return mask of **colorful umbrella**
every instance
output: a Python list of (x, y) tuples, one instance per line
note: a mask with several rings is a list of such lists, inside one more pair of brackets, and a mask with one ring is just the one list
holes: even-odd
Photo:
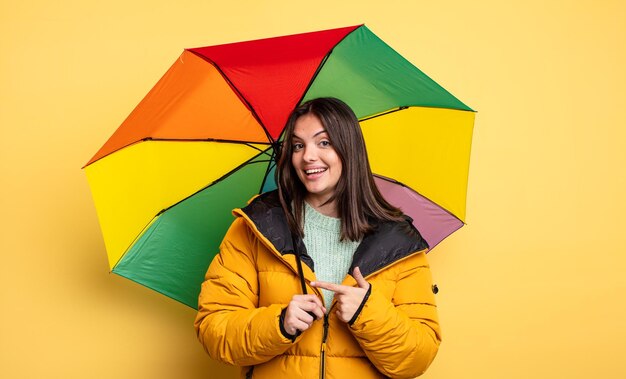
[(384, 196), (407, 213), (432, 247), (463, 225), (474, 112), (397, 53), (362, 25), (350, 27), (186, 50), (85, 167), (95, 203), (112, 271), (160, 292), (194, 308), (203, 277), (232, 219), (230, 211), (245, 204), (252, 196), (275, 188), (273, 144), (280, 140), (282, 129), (291, 110), (300, 103), (313, 98), (330, 96), (340, 98), (352, 107), (360, 120), (377, 183)]

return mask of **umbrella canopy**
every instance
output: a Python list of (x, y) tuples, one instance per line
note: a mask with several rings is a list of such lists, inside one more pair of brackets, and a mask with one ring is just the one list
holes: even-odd
[(336, 97), (347, 103), (359, 117), (376, 182), (383, 195), (411, 217), (431, 248), (463, 225), (474, 112), (392, 49), (364, 25), (186, 50), (85, 167), (98, 215), (112, 271), (151, 288), (195, 308), (203, 277), (232, 219), (230, 211), (245, 204), (253, 195), (275, 189), (273, 144), (279, 141), (289, 113), (300, 103), (318, 97)]

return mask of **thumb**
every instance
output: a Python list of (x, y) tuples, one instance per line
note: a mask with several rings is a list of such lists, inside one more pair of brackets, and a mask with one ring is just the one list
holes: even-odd
[(359, 268), (355, 267), (353, 271), (353, 277), (354, 277), (356, 281), (358, 286), (365, 289), (369, 288), (369, 284), (364, 278), (361, 273)]

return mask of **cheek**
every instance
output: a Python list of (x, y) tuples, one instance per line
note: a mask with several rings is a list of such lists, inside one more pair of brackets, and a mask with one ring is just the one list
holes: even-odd
[(301, 160), (299, 158), (297, 153), (293, 153), (291, 159), (292, 170), (296, 177), (301, 181), (302, 181), (302, 175), (304, 175), (299, 168), (300, 168), (299, 164)]
[(342, 169), (343, 169), (342, 163), (340, 157), (335, 152), (334, 157), (334, 164), (336, 171), (340, 174), (342, 173)]

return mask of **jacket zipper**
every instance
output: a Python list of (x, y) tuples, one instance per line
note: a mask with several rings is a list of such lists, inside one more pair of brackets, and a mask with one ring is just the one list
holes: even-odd
[[(320, 379), (325, 379), (325, 358), (326, 342), (328, 334), (329, 320), (330, 309), (334, 306), (333, 302), (328, 312), (324, 316), (323, 331), (323, 335), (320, 353)], [(301, 284), (302, 293), (306, 295), (308, 293), (303, 272), (301, 259), (298, 253), (294, 252), (296, 259), (298, 274)], [(319, 292), (315, 295), (322, 297), (321, 298), (323, 302), (323, 297), (320, 291), (315, 288), (313, 292)], [(310, 312), (306, 312), (315, 319), (316, 315), (309, 311)]]
[[(325, 360), (326, 342), (328, 335), (329, 319), (330, 309), (328, 313), (324, 315), (323, 334), (323, 335), (320, 354), (321, 361), (320, 362), (320, 379), (324, 379), (325, 377)], [(331, 308), (332, 310), (332, 305)]]

